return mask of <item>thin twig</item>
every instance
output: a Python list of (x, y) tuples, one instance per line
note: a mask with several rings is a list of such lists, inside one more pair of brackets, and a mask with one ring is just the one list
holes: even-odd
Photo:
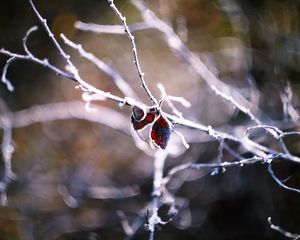
[[(48, 35), (50, 39), (53, 43), (61, 56), (62, 56), (64, 60), (70, 67), (74, 67), (71, 61), (70, 60), (70, 56), (66, 54), (57, 41), (54, 36), (47, 24), (47, 20), (41, 16), (34, 4), (32, 0), (28, 0), (34, 12), (37, 17)], [(72, 72), (72, 71), (71, 72), (74, 76), (76, 80), (77, 78), (77, 71)]]
[(115, 5), (113, 0), (108, 0), (108, 2), (115, 13), (120, 19), (121, 20), (124, 27), (125, 32), (127, 36), (131, 43), (132, 47), (133, 54), (134, 58), (134, 62), (136, 66), (138, 73), (142, 86), (146, 92), (152, 102), (156, 105), (158, 105), (158, 101), (157, 100), (153, 95), (147, 85), (144, 78), (144, 74), (141, 69), (137, 52), (137, 50), (135, 42), (134, 37), (131, 33), (129, 28), (126, 22), (126, 17), (124, 17)]
[[(8, 90), (12, 92), (14, 89), (13, 85), (11, 83), (7, 78), (6, 76), (7, 74), (7, 70), (11, 63), (17, 59), (15, 56), (11, 56), (7, 61), (4, 67), (3, 68), (2, 77), (1, 75), (1, 80), (6, 86)], [(3, 49), (0, 49), (0, 53), (1, 51)]]
[(1, 97), (0, 99), (0, 106), (2, 113), (4, 113), (6, 117), (0, 119), (0, 123), (2, 124), (3, 134), (2, 144), (1, 146), (2, 154), (4, 162), (4, 172), (2, 178), (0, 182), (1, 204), (3, 206), (7, 205), (7, 198), (6, 191), (10, 182), (14, 179), (15, 179), (15, 175), (12, 171), (11, 161), (14, 150), (12, 139), (12, 129), (11, 116), (7, 107), (5, 103)]
[[(90, 31), (95, 33), (104, 34), (106, 33), (111, 34), (124, 34), (124, 26), (122, 25), (103, 25), (91, 23), (85, 23), (80, 21), (76, 21), (74, 26), (78, 29), (84, 31)], [(139, 31), (151, 29), (151, 27), (147, 24), (144, 22), (139, 22), (141, 23), (136, 23), (128, 25), (128, 29), (129, 29), (131, 33)]]
[(154, 168), (153, 189), (152, 193), (151, 210), (148, 222), (146, 225), (146, 229), (150, 232), (149, 239), (149, 240), (153, 240), (154, 239), (154, 235), (155, 229), (157, 224), (164, 224), (164, 223), (161, 219), (158, 214), (159, 206), (160, 206), (159, 202), (162, 194), (161, 189), (163, 182), (163, 172), (165, 161), (168, 155), (168, 152), (164, 150), (160, 150), (156, 152), (156, 154), (154, 162)]
[(209, 86), (215, 93), (225, 99), (231, 103), (241, 111), (250, 117), (254, 121), (258, 124), (261, 124), (261, 120), (252, 113), (254, 112), (261, 116), (263, 115), (261, 111), (255, 106), (254, 106), (248, 101), (239, 93), (231, 87), (227, 85), (217, 78), (209, 69), (200, 59), (195, 53), (191, 52), (174, 31), (171, 27), (163, 21), (158, 18), (153, 12), (146, 8), (142, 1), (135, 0), (131, 0), (132, 4), (139, 10), (141, 15), (146, 23), (160, 31), (163, 35), (167, 44), (172, 49), (187, 62), (188, 62), (195, 71)]
[(279, 226), (273, 224), (272, 221), (271, 217), (268, 218), (268, 222), (270, 226), (270, 228), (271, 228), (276, 231), (284, 235), (285, 237), (290, 238), (294, 240), (296, 240), (300, 239), (300, 234), (295, 234), (287, 231), (283, 229)]
[(75, 81), (75, 78), (71, 75), (70, 74), (63, 71), (54, 66), (49, 63), (48, 59), (39, 59), (35, 57), (30, 55), (26, 55), (14, 53), (2, 48), (1, 50), (0, 48), (0, 53), (1, 53), (11, 58), (14, 58), (14, 60), (22, 60), (31, 61), (43, 66), (51, 70), (59, 76)]
[(167, 175), (165, 176), (163, 180), (163, 184), (166, 185), (171, 179), (175, 174), (184, 170), (189, 169), (197, 170), (205, 168), (214, 168), (218, 167), (219, 168), (223, 168), (241, 166), (253, 164), (260, 162), (265, 162), (265, 160), (259, 157), (255, 156), (254, 157), (241, 160), (237, 161), (230, 162), (202, 163), (187, 163), (179, 165), (175, 167), (168, 171)]
[(124, 96), (128, 96), (136, 99), (136, 100), (140, 99), (138, 97), (130, 86), (121, 76), (117, 71), (113, 69), (94, 55), (92, 53), (88, 52), (84, 49), (83, 48), (81, 44), (76, 44), (69, 39), (63, 34), (61, 36), (65, 43), (66, 44), (72, 48), (78, 51), (81, 56), (87, 59), (93, 63), (107, 75), (111, 77), (118, 88), (124, 95)]
[(283, 183), (284, 182), (280, 180), (275, 174), (272, 168), (271, 162), (268, 166), (268, 171), (270, 174), (273, 180), (281, 187), (287, 190), (292, 191), (298, 193), (300, 193), (300, 189), (296, 188), (294, 188), (290, 187)]
[(86, 105), (82, 102), (78, 101), (74, 101), (70, 102), (65, 102), (49, 104), (35, 106), (24, 110), (14, 112), (4, 113), (0, 114), (0, 127), (3, 128), (6, 126), (3, 123), (4, 119), (7, 119), (9, 113), (11, 122), (11, 128), (20, 128), (32, 125), (38, 123), (42, 123), (49, 122), (57, 120), (80, 119), (86, 120), (92, 122), (103, 124), (127, 134), (130, 135), (129, 124), (126, 116), (113, 110), (103, 106), (95, 105), (91, 106), (97, 111), (91, 113), (86, 111), (84, 107)]

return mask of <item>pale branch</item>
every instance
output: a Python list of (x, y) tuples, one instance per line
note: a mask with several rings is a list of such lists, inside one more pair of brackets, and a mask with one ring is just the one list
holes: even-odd
[[(156, 29), (160, 31), (163, 35), (166, 42), (169, 46), (172, 49), (181, 56), (184, 60), (190, 64), (190, 65), (201, 78), (207, 82), (207, 83), (215, 93), (230, 102), (241, 111), (250, 117), (254, 121), (258, 124), (261, 124), (261, 120), (262, 116), (266, 117), (257, 107), (252, 104), (247, 100), (236, 90), (222, 82), (215, 74), (210, 71), (208, 67), (204, 64), (198, 56), (187, 48), (187, 47), (180, 39), (170, 26), (158, 18), (153, 12), (146, 8), (142, 2), (137, 0), (132, 0), (133, 5), (139, 10), (144, 20), (142, 28), (136, 30)], [(105, 27), (105, 33), (120, 34), (128, 34), (130, 29), (126, 23), (126, 20), (116, 8), (117, 12), (116, 13), (120, 18), (124, 24), (123, 20), (125, 20), (126, 27), (124, 25), (126, 32), (120, 30), (120, 26), (109, 26)], [(97, 27), (98, 25), (100, 29), (104, 26), (95, 24), (89, 26), (86, 22), (83, 26), (81, 23), (79, 28), (77, 24), (78, 29), (86, 30), (101, 33), (101, 31), (98, 31)], [(133, 49), (135, 55), (135, 49), (137, 48)], [(108, 1), (111, 3), (114, 1)], [(128, 36), (131, 41), (132, 39)], [(254, 116), (258, 115), (259, 117)]]
[(77, 51), (84, 58), (88, 60), (94, 64), (108, 76), (113, 80), (115, 84), (118, 88), (123, 94), (124, 96), (128, 96), (134, 98), (138, 101), (139, 98), (132, 88), (130, 86), (116, 70), (112, 68), (101, 60), (91, 53), (86, 51), (82, 46), (81, 44), (76, 44), (69, 39), (63, 34), (61, 34), (61, 36), (65, 43), (66, 44)]
[(33, 55), (29, 49), (27, 45), (27, 43), (28, 39), (32, 32), (33, 33), (35, 31), (37, 31), (38, 27), (36, 26), (34, 26), (30, 28), (27, 32), (23, 38), (23, 47), (27, 55), (32, 56), (33, 56)]
[(111, 127), (113, 129), (118, 130), (128, 135), (131, 134), (129, 129), (130, 127), (127, 117), (122, 114), (103, 106), (93, 105), (92, 108), (96, 110), (93, 112), (87, 112), (84, 107), (86, 105), (80, 101), (75, 101), (71, 102), (65, 102), (42, 105), (32, 107), (27, 109), (14, 112), (6, 113), (2, 113), (0, 116), (0, 127), (3, 128), (6, 126), (3, 123), (5, 119), (7, 119), (9, 113), (11, 121), (11, 128), (20, 128), (29, 126), (34, 124), (41, 123), (45, 123), (54, 121), (58, 120), (79, 119), (101, 124)]
[(275, 174), (272, 168), (272, 166), (270, 162), (268, 166), (268, 171), (274, 181), (281, 187), (287, 190), (292, 191), (298, 193), (300, 193), (300, 189), (296, 188), (294, 188), (290, 187), (285, 184), (284, 185), (284, 181), (280, 180)]
[(9, 114), (9, 110), (2, 98), (0, 98), (0, 104), (1, 112), (5, 114), (6, 116), (0, 120), (0, 124), (2, 124), (3, 133), (1, 149), (2, 151), (2, 155), (4, 162), (4, 170), (2, 178), (0, 182), (1, 204), (2, 206), (7, 205), (7, 198), (6, 191), (8, 186), (10, 182), (16, 178), (13, 172), (12, 171), (11, 161), (14, 150), (12, 136), (12, 130), (11, 115)]
[(271, 228), (276, 231), (280, 233), (286, 237), (291, 239), (296, 240), (300, 239), (300, 234), (295, 234), (287, 231), (278, 226), (273, 224), (272, 221), (271, 217), (268, 218), (268, 222), (270, 226), (270, 228)]
[(134, 231), (130, 224), (128, 219), (124, 212), (120, 210), (119, 211), (118, 209), (117, 214), (119, 218), (124, 231), (127, 236), (132, 236), (134, 233)]
[[(260, 117), (264, 115), (257, 107), (252, 104), (247, 100), (236, 90), (222, 82), (216, 75), (212, 73), (209, 69), (201, 60), (196, 54), (189, 50), (186, 46), (170, 26), (163, 21), (158, 18), (153, 12), (146, 8), (142, 1), (136, 0), (131, 0), (132, 4), (139, 10), (141, 15), (146, 23), (150, 26), (160, 31), (163, 35), (166, 42), (169, 46), (172, 49), (188, 63), (195, 71), (209, 86), (215, 93), (230, 102), (241, 111), (250, 117), (254, 121), (258, 124), (262, 124), (261, 123)], [(259, 117), (254, 116), (258, 115)]]
[[(7, 76), (7, 70), (11, 63), (17, 59), (16, 57), (12, 56), (7, 60), (7, 61), (4, 67), (3, 68), (2, 77), (1, 75), (1, 80), (6, 86), (8, 90), (12, 92), (14, 89), (13, 85), (11, 83), (7, 78), (6, 74)], [(0, 49), (0, 53), (1, 51), (3, 49)]]
[(293, 92), (290, 81), (286, 79), (286, 83), (284, 87), (280, 92), (280, 96), (282, 104), (283, 110), (283, 119), (285, 123), (291, 119), (293, 122), (297, 122), (299, 119), (299, 111), (297, 111), (293, 105), (292, 101), (293, 99)]
[[(253, 152), (259, 156), (265, 152), (273, 155), (277, 155), (280, 153), (271, 149), (265, 147), (259, 144), (255, 143), (249, 139), (245, 139), (248, 141), (244, 141), (244, 139), (240, 139), (232, 135), (217, 131), (212, 128), (212, 127), (193, 122), (183, 118), (179, 118), (169, 114), (163, 113), (166, 116), (175, 124), (177, 124), (191, 128), (200, 130), (205, 132), (209, 135), (216, 139), (221, 138), (228, 139), (228, 140), (240, 143), (247, 149)], [(124, 104), (131, 106), (140, 106), (144, 104), (138, 102), (133, 99), (129, 98), (121, 98), (110, 93), (104, 92), (84, 82), (85, 85), (90, 92), (97, 94), (104, 99), (106, 98)], [(48, 64), (48, 61), (36, 59), (36, 58), (29, 55), (24, 55), (14, 54), (4, 50), (3, 51), (10, 56), (22, 59), (23, 58), (36, 62), (40, 63), (56, 72), (58, 71), (53, 66)], [(281, 157), (298, 163), (300, 162), (299, 158), (290, 154), (285, 153), (281, 153)], [(285, 133), (284, 136), (288, 135), (290, 133)], [(297, 132), (292, 133), (297, 135)]]
[(3, 120), (9, 116), (11, 120), (11, 128), (20, 128), (25, 127), (39, 123), (45, 123), (60, 120), (65, 120), (78, 119), (104, 125), (132, 137), (137, 148), (144, 152), (146, 155), (153, 156), (153, 152), (149, 150), (148, 144), (141, 144), (144, 143), (139, 137), (136, 137), (136, 133), (130, 125), (130, 122), (128, 121), (128, 117), (116, 111), (106, 107), (92, 104), (90, 106), (93, 111), (87, 111), (85, 107), (87, 105), (80, 101), (74, 101), (70, 102), (64, 102), (41, 105), (36, 106), (26, 109), (14, 112), (8, 112), (0, 114), (0, 128), (4, 129), (6, 124), (3, 124)]
[(129, 28), (126, 22), (126, 16), (125, 18), (115, 5), (113, 0), (108, 0), (108, 2), (110, 5), (110, 6), (115, 13), (120, 19), (124, 27), (125, 32), (132, 46), (133, 55), (134, 59), (134, 63), (137, 69), (138, 73), (142, 86), (146, 92), (152, 102), (156, 105), (158, 105), (158, 101), (157, 100), (153, 95), (147, 85), (144, 78), (144, 74), (141, 69), (137, 52), (137, 50), (135, 42), (134, 37), (131, 33)]
[(266, 160), (260, 157), (255, 156), (253, 157), (236, 161), (228, 162), (227, 161), (223, 162), (209, 163), (187, 163), (176, 166), (168, 171), (167, 175), (164, 177), (163, 181), (163, 185), (169, 184), (168, 183), (174, 175), (180, 172), (188, 169), (197, 170), (205, 168), (219, 168), (236, 167), (236, 166), (240, 167), (246, 165), (254, 164), (260, 162), (264, 164)]
[(245, 135), (248, 137), (252, 130), (259, 129), (263, 129), (267, 132), (278, 141), (279, 144), (282, 149), (283, 152), (288, 156), (292, 156), (292, 155), (288, 149), (284, 141), (284, 137), (289, 135), (293, 135), (293, 133), (295, 134), (294, 135), (300, 134), (300, 133), (296, 132), (289, 132), (285, 132), (274, 126), (264, 125), (256, 125), (258, 126), (249, 127), (246, 131)]
[(80, 85), (81, 89), (85, 92), (90, 92), (96, 94), (98, 94), (104, 98), (110, 99), (120, 103), (123, 103), (125, 104), (128, 103), (123, 101), (125, 100), (112, 94), (108, 92), (105, 92), (89, 84), (82, 79), (79, 74), (78, 70), (74, 65), (70, 59), (70, 56), (66, 54), (62, 48), (57, 41), (47, 24), (47, 21), (40, 14), (34, 5), (32, 0), (28, 0), (35, 14), (41, 23), (49, 37), (55, 46), (55, 47), (59, 53), (63, 58), (67, 65), (66, 67), (68, 71), (72, 74), (76, 82)]
[[(252, 141), (246, 137), (242, 138), (238, 138), (232, 135), (216, 131), (212, 127), (203, 125), (181, 118), (176, 117), (163, 112), (163, 114), (169, 118), (173, 123), (200, 130), (205, 132), (214, 138), (218, 139), (219, 137), (232, 141), (240, 143), (248, 150), (252, 152), (257, 156), (266, 157), (266, 155), (270, 154), (275, 156), (279, 154), (282, 158), (299, 163), (300, 159), (296, 156), (285, 153), (278, 153), (278, 152), (266, 147)], [(129, 98), (121, 98), (117, 96), (110, 94), (112, 93), (105, 92), (96, 88), (82, 80), (79, 75), (76, 68), (76, 74), (74, 75), (75, 79), (80, 85), (84, 89), (82, 90), (93, 94), (97, 94), (105, 99), (109, 99), (117, 102), (121, 104), (125, 104), (131, 106), (141, 105), (143, 103), (139, 103), (133, 99)], [(14, 56), (28, 59), (31, 59), (31, 56), (14, 54), (10, 57)], [(44, 20), (43, 25), (46, 25), (46, 22)], [(72, 68), (76, 67), (72, 64)], [(52, 33), (52, 38), (54, 38), (53, 35)], [(50, 31), (48, 27), (48, 31)], [(60, 47), (61, 51), (63, 51)]]
[(210, 126), (206, 126), (183, 118), (179, 118), (169, 114), (165, 113), (164, 114), (165, 116), (175, 124), (181, 125), (190, 128), (200, 130), (206, 133), (210, 136), (217, 140), (219, 139), (223, 139), (238, 143), (239, 143), (247, 150), (260, 157), (264, 158), (268, 158), (268, 155), (276, 156), (276, 158), (279, 154), (281, 158), (300, 164), (300, 158), (294, 155), (276, 151), (270, 148), (264, 146), (255, 142), (248, 138), (247, 134), (244, 135), (246, 136), (240, 137), (240, 138), (214, 129)]
[[(240, 143), (247, 149), (253, 152), (259, 156), (264, 152), (269, 154), (278, 155), (279, 153), (254, 142), (250, 140), (245, 141), (241, 138), (238, 138), (232, 135), (221, 132), (215, 130), (211, 127), (202, 125), (183, 118), (179, 118), (175, 116), (166, 113), (162, 113), (166, 116), (175, 124), (178, 124), (187, 127), (200, 130), (205, 132), (209, 135), (216, 139), (221, 138), (228, 139), (228, 140)], [(138, 102), (133, 99), (129, 98), (121, 98), (110, 93), (104, 92), (84, 82), (88, 88), (89, 92), (97, 94), (102, 97), (102, 100), (106, 98), (120, 103), (121, 104), (125, 104), (131, 106), (142, 106), (143, 104)], [(38, 59), (33, 56), (29, 55), (23, 55), (11, 53), (9, 51), (3, 50), (1, 52), (12, 57), (17, 57), (15, 58), (30, 60), (41, 64), (58, 73), (57, 69), (53, 66), (48, 64), (48, 61)], [(281, 153), (281, 157), (298, 163), (300, 162), (299, 158), (290, 154), (285, 153)], [(285, 136), (290, 133), (285, 133), (284, 137)], [(297, 135), (297, 132), (292, 133)]]
[[(223, 159), (224, 149), (225, 141), (224, 139), (220, 139), (219, 142), (218, 152), (217, 157), (217, 163), (222, 163)], [(221, 173), (223, 173), (225, 170), (226, 169), (222, 167), (218, 167), (214, 169), (211, 173), (211, 175), (215, 175)]]
[[(101, 90), (96, 88), (82, 80), (81, 77), (79, 81), (72, 75), (59, 69), (56, 67), (50, 64), (48, 60), (46, 59), (41, 60), (31, 55), (25, 55), (14, 53), (11, 52), (2, 48), (1, 50), (0, 48), (0, 53), (10, 57), (11, 58), (15, 58), (15, 60), (25, 60), (34, 62), (47, 68), (51, 70), (58, 75), (70, 80), (72, 80), (78, 83), (79, 83), (80, 87), (82, 87), (83, 91), (88, 93), (97, 94), (102, 97), (103, 100), (108, 99), (119, 103), (123, 105), (127, 105), (131, 106), (138, 105), (139, 103), (133, 99), (128, 97), (123, 98)], [(142, 105), (144, 104), (139, 104)]]
[[(85, 23), (80, 21), (76, 21), (74, 27), (80, 30), (85, 31), (90, 31), (96, 33), (103, 34), (107, 33), (108, 34), (121, 34), (123, 35), (125, 33), (123, 25), (103, 25), (91, 23)], [(151, 28), (148, 24), (144, 22), (139, 22), (141, 23), (136, 23), (128, 25), (128, 28), (131, 33), (139, 31), (151, 29)]]
[(0, 49), (0, 53), (9, 57), (10, 57), (11, 61), (6, 64), (3, 70), (2, 78), (2, 82), (6, 83), (8, 88), (11, 92), (13, 90), (13, 86), (9, 83), (7, 82), (6, 75), (7, 69), (9, 65), (12, 61), (19, 60), (31, 61), (36, 63), (40, 65), (49, 69), (59, 76), (75, 81), (74, 77), (70, 74), (61, 70), (58, 68), (54, 66), (49, 63), (48, 59), (41, 59), (37, 58), (34, 56), (30, 55), (26, 55), (14, 53), (2, 48)]
[(162, 196), (161, 188), (163, 183), (163, 173), (165, 162), (166, 159), (168, 155), (168, 151), (160, 150), (159, 149), (156, 153), (154, 161), (154, 169), (153, 186), (151, 206), (151, 209), (149, 214), (148, 221), (145, 226), (148, 231), (150, 231), (150, 233), (149, 240), (153, 240), (154, 239), (154, 235), (155, 229), (157, 224), (164, 224), (164, 223), (161, 219), (158, 214), (158, 212), (160, 205), (160, 199)]
[[(51, 41), (52, 41), (59, 53), (67, 64), (68, 64), (70, 68), (72, 68), (71, 70), (75, 70), (74, 67), (75, 68), (71, 61), (70, 60), (70, 56), (66, 54), (57, 41), (54, 35), (51, 31), (49, 27), (48, 28), (47, 20), (41, 16), (41, 15), (35, 6), (32, 0), (28, 0), (35, 14), (48, 35)], [(74, 77), (77, 81), (78, 75), (77, 71), (70, 71), (74, 76)]]
[(182, 111), (181, 113), (178, 109), (177, 109), (173, 103), (173, 102), (177, 102), (181, 103), (184, 107), (188, 108), (191, 107), (191, 103), (184, 98), (182, 97), (177, 97), (168, 95), (164, 86), (160, 83), (156, 85), (157, 86), (161, 93), (161, 103), (166, 102), (171, 109), (173, 113), (174, 114), (179, 117), (183, 117)]

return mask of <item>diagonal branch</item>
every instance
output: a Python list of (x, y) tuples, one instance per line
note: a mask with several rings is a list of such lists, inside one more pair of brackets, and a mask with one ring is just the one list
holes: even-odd
[(141, 69), (137, 52), (137, 50), (135, 42), (134, 37), (131, 33), (129, 28), (126, 22), (126, 17), (124, 17), (115, 5), (113, 0), (108, 0), (109, 3), (111, 8), (112, 8), (115, 13), (120, 19), (121, 20), (124, 27), (125, 32), (132, 46), (132, 49), (134, 58), (134, 62), (136, 66), (139, 76), (142, 86), (146, 92), (152, 102), (156, 105), (158, 105), (158, 101), (157, 100), (153, 95), (147, 85), (144, 78), (144, 74)]

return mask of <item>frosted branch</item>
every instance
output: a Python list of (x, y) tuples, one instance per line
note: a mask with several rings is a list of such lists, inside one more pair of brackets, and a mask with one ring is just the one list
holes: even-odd
[(65, 43), (66, 44), (72, 48), (78, 51), (81, 56), (87, 59), (93, 63), (101, 70), (113, 80), (118, 88), (124, 95), (124, 96), (128, 96), (134, 98), (138, 100), (138, 97), (130, 86), (121, 76), (117, 71), (113, 69), (94, 55), (84, 50), (81, 44), (76, 44), (69, 39), (63, 34), (61, 34), (61, 36)]
[(144, 78), (144, 74), (141, 69), (137, 52), (137, 50), (134, 38), (130, 31), (130, 30), (126, 22), (126, 18), (123, 16), (114, 3), (114, 1), (112, 0), (108, 0), (110, 6), (118, 17), (119, 17), (124, 27), (124, 30), (132, 46), (132, 48), (134, 59), (134, 63), (136, 66), (138, 73), (142, 86), (146, 92), (152, 102), (156, 105), (158, 105), (158, 101), (156, 99), (152, 94), (146, 83)]

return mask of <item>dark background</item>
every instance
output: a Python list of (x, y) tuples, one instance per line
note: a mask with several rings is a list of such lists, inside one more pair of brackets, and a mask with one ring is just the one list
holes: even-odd
[[(145, 214), (141, 211), (150, 199), (152, 187), (153, 159), (137, 149), (131, 137), (102, 125), (75, 120), (57, 121), (12, 130), (15, 150), (12, 161), (13, 169), (19, 178), (8, 187), (8, 206), (0, 209), (0, 239), (124, 239), (125, 235), (117, 214), (118, 209), (124, 211), (130, 222)], [(299, 6), (299, 1), (262, 0), (258, 1), (230, 1), (240, 6), (240, 12), (226, 12), (222, 6), (226, 1), (191, 0), (161, 1), (146, 1), (155, 13), (169, 21), (178, 32), (183, 18), (188, 32), (186, 45), (203, 58), (209, 58), (218, 70), (220, 79), (238, 89), (249, 99), (250, 84), (255, 84), (259, 95), (258, 106), (283, 129), (296, 131), (297, 120), (294, 124), (285, 117), (280, 96), (288, 81), (293, 91), (292, 103), (297, 111), (299, 107)], [(187, 171), (177, 177), (185, 180), (180, 187), (169, 187), (181, 203), (179, 215), (171, 222), (156, 232), (156, 239), (286, 239), (282, 235), (271, 229), (266, 218), (272, 217), (273, 222), (294, 233), (300, 233), (300, 195), (282, 189), (272, 180), (263, 164), (228, 169), (222, 174), (211, 176), (207, 170)], [(160, 96), (155, 84), (162, 82), (170, 94), (187, 98), (192, 104), (192, 108), (182, 110), (187, 118), (196, 120), (219, 129), (233, 132), (241, 126), (248, 126), (249, 119), (236, 111), (230, 104), (214, 94), (201, 79), (193, 73), (187, 64), (175, 56), (168, 48), (157, 31), (149, 30), (135, 34), (142, 67), (148, 84), (155, 95)], [(48, 21), (50, 27), (57, 37), (61, 31), (119, 71), (144, 100), (149, 103), (140, 85), (132, 60), (131, 50), (126, 36), (102, 35), (78, 31), (72, 26), (76, 20), (106, 24), (119, 24), (107, 2), (94, 0), (45, 0), (35, 2), (40, 12)], [(17, 61), (9, 67), (8, 76), (15, 88), (14, 92), (8, 92), (4, 85), (0, 85), (0, 94), (12, 112), (38, 105), (67, 101), (81, 100), (80, 91), (76, 90), (73, 82), (57, 76), (48, 70), (29, 62)], [(16, 52), (22, 52), (22, 38), (31, 26), (38, 25), (40, 29), (28, 39), (33, 53), (42, 58), (47, 58), (55, 65), (63, 69), (63, 63), (25, 0), (1, 1), (0, 16), (0, 47)], [(215, 161), (219, 144), (200, 136), (200, 142), (191, 144), (190, 149), (181, 154), (167, 159), (166, 170), (186, 161), (205, 162)], [(97, 87), (121, 96), (110, 79), (59, 41), (71, 55), (83, 78)], [(89, 186), (119, 187), (138, 185), (141, 191), (137, 196), (123, 199), (102, 199), (90, 198), (86, 191)], [(274, 170), (282, 180), (291, 175), (288, 185), (299, 187), (299, 169), (297, 165), (279, 161), (274, 164)], [(138, 13), (128, 1), (115, 1), (130, 24), (141, 20)], [(58, 192), (60, 186), (66, 186), (79, 205), (73, 208), (68, 207)], [(130, 109), (121, 109), (114, 103), (107, 101), (99, 103), (122, 113), (130, 119)], [(295, 154), (299, 153), (299, 140), (287, 139), (290, 150)], [(133, 239), (148, 239), (148, 233), (141, 227)], [(277, 143), (262, 135), (262, 141), (272, 147)], [(0, 55), (0, 66), (3, 67), (7, 58)], [(168, 5), (169, 11), (161, 10)], [(164, 207), (160, 212), (164, 217)]]

